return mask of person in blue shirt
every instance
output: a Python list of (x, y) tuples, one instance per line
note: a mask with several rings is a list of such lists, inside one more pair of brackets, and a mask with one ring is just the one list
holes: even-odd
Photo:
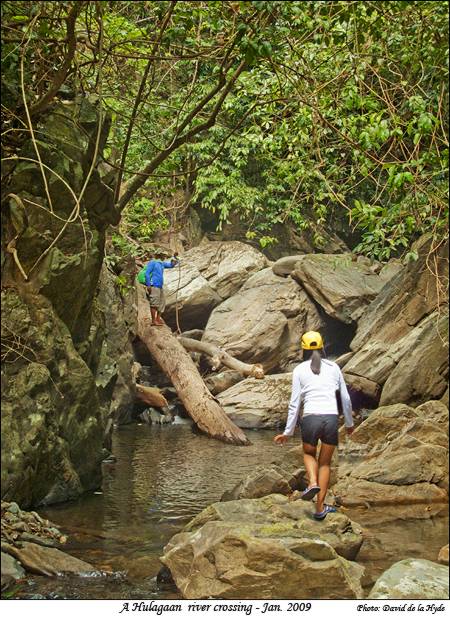
[(169, 261), (163, 261), (166, 256), (162, 250), (158, 249), (155, 253), (155, 258), (150, 260), (146, 266), (145, 275), (145, 284), (147, 288), (147, 296), (149, 300), (152, 320), (152, 325), (157, 326), (165, 325), (160, 315), (165, 311), (165, 298), (163, 289), (164, 279), (163, 273), (165, 268), (172, 268), (179, 264), (177, 257), (178, 253), (174, 252), (174, 257)]

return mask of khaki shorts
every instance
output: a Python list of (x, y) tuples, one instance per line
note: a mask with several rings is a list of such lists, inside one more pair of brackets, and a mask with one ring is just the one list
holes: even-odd
[(164, 292), (162, 288), (155, 287), (151, 286), (150, 291), (147, 288), (147, 297), (149, 300), (150, 306), (157, 309), (159, 313), (163, 313), (165, 309), (166, 304), (165, 299)]

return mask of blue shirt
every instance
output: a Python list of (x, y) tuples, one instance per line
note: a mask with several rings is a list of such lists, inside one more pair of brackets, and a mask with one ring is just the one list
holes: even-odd
[(178, 262), (174, 263), (170, 262), (164, 262), (157, 260), (152, 260), (146, 265), (145, 276), (145, 282), (147, 286), (151, 286), (161, 288), (163, 287), (163, 273), (165, 268), (172, 268), (179, 263)]

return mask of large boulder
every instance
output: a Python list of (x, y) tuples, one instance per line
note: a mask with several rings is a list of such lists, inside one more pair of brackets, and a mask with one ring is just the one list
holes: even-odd
[(376, 384), (382, 389), (380, 400), (381, 405), (397, 402), (418, 405), (430, 399), (439, 399), (444, 395), (448, 384), (447, 342), (448, 334), (448, 312), (445, 293), (440, 282), (446, 280), (448, 273), (447, 245), (443, 245), (431, 254), (431, 239), (425, 236), (415, 245), (419, 258), (398, 272), (385, 286), (364, 312), (359, 321), (356, 334), (350, 348), (355, 352), (343, 368), (345, 374), (363, 377)]
[(325, 598), (330, 599), (362, 597), (361, 580), (364, 568), (347, 560), (355, 559), (363, 541), (362, 529), (342, 514), (331, 515), (319, 525), (311, 518), (311, 506), (302, 502), (290, 502), (284, 495), (271, 495), (263, 498), (215, 503), (194, 518), (181, 533), (174, 536), (165, 548), (161, 560), (168, 569), (184, 598), (258, 599), (285, 598)]
[(2, 371), (2, 414), (1, 419), (2, 441), (2, 497), (12, 498), (24, 507), (35, 504), (49, 504), (76, 498), (84, 491), (96, 488), (100, 484), (103, 438), (107, 409), (101, 406), (94, 375), (75, 347), (68, 328), (56, 315), (49, 301), (42, 295), (20, 296), (14, 288), (2, 291), (2, 341), (9, 346), (9, 362)]
[[(107, 115), (99, 133), (98, 106), (84, 98), (56, 105), (40, 118), (36, 127), (42, 163), (56, 173), (46, 173), (47, 181), (45, 186), (40, 165), (27, 159), (36, 159), (32, 140), (25, 140), (16, 160), (8, 162), (4, 170), (8, 175), (8, 192), (17, 196), (9, 198), (2, 212), (2, 248), (15, 238), (16, 257), (27, 277), (26, 281), (11, 253), (2, 254), (2, 369), (2, 493), (24, 505), (56, 502), (76, 498), (84, 491), (98, 486), (101, 481), (100, 464), (109, 408), (109, 394), (96, 381), (105, 335), (105, 318), (96, 296), (105, 248), (105, 231), (109, 224), (117, 224), (120, 216), (115, 207), (112, 189), (106, 184), (107, 178), (98, 165), (92, 166), (92, 156), (97, 143), (99, 157), (106, 141), (109, 124)], [(84, 196), (79, 203), (75, 197), (83, 192)]]
[(212, 313), (206, 326), (202, 340), (216, 345), (243, 361), (250, 363), (262, 363), (266, 371), (286, 368), (291, 362), (300, 360), (299, 335), (303, 331), (312, 329), (317, 330), (321, 328), (323, 323), (316, 308), (307, 295), (292, 279), (286, 279), (275, 275), (269, 267), (251, 276), (235, 295), (221, 303)]
[(184, 253), (179, 267), (165, 271), (165, 291), (167, 302), (165, 316), (169, 323), (174, 322), (177, 303), (179, 307), (179, 319), (184, 329), (204, 326), (212, 309), (223, 301), (237, 292), (250, 275), (266, 267), (267, 261), (264, 255), (249, 245), (239, 241), (221, 242), (215, 242), (203, 241), (200, 245)]
[(122, 269), (119, 276), (114, 276), (104, 265), (101, 272), (97, 300), (104, 317), (104, 325), (107, 336), (103, 339), (100, 356), (96, 373), (96, 384), (102, 399), (110, 402), (109, 408), (110, 430), (114, 421), (120, 424), (131, 422), (133, 405), (136, 398), (136, 377), (133, 372), (134, 356), (132, 343), (137, 331), (136, 292), (134, 285), (134, 261), (128, 260), (122, 264)]
[(441, 397), (448, 385), (448, 347), (445, 343), (448, 339), (449, 330), (448, 311), (441, 314), (437, 311), (421, 322), (422, 327), (418, 326), (412, 331), (418, 334), (415, 342), (407, 354), (402, 357), (389, 375), (384, 384), (380, 400), (380, 405), (388, 405), (398, 401), (407, 401), (411, 405), (420, 404), (429, 399)]
[(340, 478), (334, 490), (340, 502), (349, 506), (367, 504), (405, 504), (443, 502), (448, 501), (448, 409), (440, 401), (432, 401), (421, 406), (416, 409), (400, 404), (379, 408), (357, 427), (346, 446), (347, 462), (343, 461), (340, 465)]
[(305, 256), (297, 262), (291, 276), (300, 283), (312, 298), (323, 308), (328, 316), (348, 324), (357, 322), (363, 311), (378, 294), (385, 283), (371, 268), (365, 261), (353, 261), (349, 255), (334, 255), (314, 254)]
[(267, 375), (263, 380), (248, 378), (220, 393), (217, 398), (225, 412), (236, 425), (242, 428), (276, 428), (281, 426), (286, 422), (288, 405), (290, 399), (292, 383), (292, 372), (274, 375)]
[(392, 565), (376, 582), (369, 595), (369, 599), (409, 599), (436, 600), (449, 598), (449, 568), (424, 559), (406, 559)]

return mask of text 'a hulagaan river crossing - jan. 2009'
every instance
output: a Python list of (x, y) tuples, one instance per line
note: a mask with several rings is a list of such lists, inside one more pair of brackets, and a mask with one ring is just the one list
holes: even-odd
[(253, 610), (257, 611), (262, 615), (268, 612), (306, 612), (311, 610), (312, 606), (312, 602), (289, 602), (283, 607), (279, 604), (264, 602), (261, 607), (248, 603), (229, 604), (209, 603), (190, 603), (186, 604), (176, 603), (157, 603), (153, 601), (147, 602), (142, 601), (140, 602), (124, 602), (122, 608), (118, 613), (127, 612), (154, 612), (158, 615), (169, 612), (189, 612), (193, 613), (200, 612), (231, 613), (236, 612), (245, 613), (246, 616), (251, 615)]

